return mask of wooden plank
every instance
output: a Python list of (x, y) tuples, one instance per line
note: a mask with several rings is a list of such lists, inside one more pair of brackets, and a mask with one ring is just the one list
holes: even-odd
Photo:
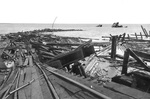
[(48, 64), (49, 66), (57, 68), (62, 69), (63, 67), (60, 61), (61, 60), (57, 60), (55, 61), (54, 61)]
[(86, 64), (85, 72), (87, 72), (91, 70), (94, 65), (98, 60), (97, 56), (96, 58), (95, 56), (90, 62), (89, 64)]
[(4, 51), (3, 52), (3, 53), (12, 59), (13, 55), (8, 52)]
[(129, 87), (124, 85), (112, 82), (110, 83), (109, 83), (103, 86), (106, 88), (114, 90), (129, 96), (136, 99), (150, 99), (150, 94), (136, 89), (132, 88)]
[[(27, 67), (26, 70), (26, 75), (25, 79), (24, 84), (26, 84), (32, 80), (32, 73), (31, 75), (32, 72), (31, 67)], [(32, 91), (31, 87), (32, 89), (31, 85), (29, 85), (24, 88), (25, 95), (27, 99), (31, 99), (31, 96), (32, 92), (30, 91)]]
[(99, 39), (92, 38), (88, 38), (76, 37), (65, 37), (61, 36), (61, 38), (66, 39), (79, 39), (77, 40), (84, 39), (88, 39), (99, 40)]
[[(32, 92), (31, 99), (43, 99), (43, 95), (41, 90), (41, 86), (40, 85), (39, 80), (35, 80), (32, 84), (32, 90), (31, 94)], [(32, 69), (32, 79), (37, 79), (38, 77), (37, 73), (35, 72), (37, 72), (35, 68), (33, 66)]]
[[(19, 87), (21, 87), (24, 83), (24, 73), (22, 68), (21, 71), (19, 81)], [(24, 89), (22, 89), (18, 91), (18, 98), (21, 99), (26, 99), (26, 98), (25, 94)]]
[(27, 55), (24, 63), (23, 66), (27, 66), (29, 61), (29, 59)]
[(19, 66), (22, 66), (23, 64), (23, 60), (21, 56), (19, 56), (19, 61), (18, 59), (19, 63)]
[(9, 84), (9, 85), (0, 90), (0, 95), (1, 97), (4, 93), (5, 92), (9, 89), (8, 88), (12, 86), (12, 84)]
[(33, 66), (33, 61), (32, 56), (29, 56), (29, 66)]
[(55, 55), (53, 53), (40, 50), (40, 52), (41, 54), (50, 56), (55, 57)]
[(40, 56), (48, 59), (53, 59), (54, 57), (46, 55), (41, 54), (43, 55)]
[[(143, 26), (141, 25), (142, 30), (144, 34), (145, 34), (145, 32)], [(145, 36), (146, 36), (147, 35), (145, 35)]]
[(146, 36), (147, 38), (148, 36), (148, 34), (145, 28), (144, 29)]
[(102, 38), (111, 38), (111, 36), (102, 36)]
[(134, 53), (139, 56), (143, 58), (150, 59), (150, 54), (138, 51), (135, 51), (133, 50)]
[[(146, 35), (141, 34), (137, 34), (137, 36), (142, 36), (140, 35), (144, 36)], [(135, 36), (135, 34), (130, 34), (131, 36)], [(150, 37), (149, 33), (147, 36), (148, 37)], [(141, 33), (141, 32), (140, 31), (140, 33)]]
[(134, 41), (139, 42), (149, 42), (150, 40), (146, 40), (136, 39), (131, 39), (131, 36), (130, 39), (125, 40), (128, 41), (132, 41), (136, 42)]
[[(20, 72), (20, 68), (18, 69), (19, 73), (16, 83), (15, 88), (16, 89), (17, 89), (19, 84)], [(15, 92), (14, 95), (14, 99), (17, 99), (18, 97), (18, 92)]]
[(48, 43), (48, 41), (46, 45), (50, 45), (55, 46), (53, 45), (62, 46), (78, 46), (82, 44), (80, 43), (72, 43), (74, 44), (68, 43)]

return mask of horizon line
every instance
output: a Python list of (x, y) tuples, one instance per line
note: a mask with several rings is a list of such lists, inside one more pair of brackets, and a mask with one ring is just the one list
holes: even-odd
[[(31, 22), (26, 22), (22, 23), (24, 22), (20, 22), (10, 23), (12, 22), (9, 23), (5, 22), (7, 23), (2, 22), (4, 23), (0, 23), (1, 24), (54, 24), (52, 23), (43, 23), (38, 22), (36, 23), (37, 22), (29, 23)], [(112, 24), (117, 22), (112, 22), (114, 23), (54, 23), (57, 24)], [(120, 23), (119, 21), (119, 24), (150, 24), (150, 23)]]

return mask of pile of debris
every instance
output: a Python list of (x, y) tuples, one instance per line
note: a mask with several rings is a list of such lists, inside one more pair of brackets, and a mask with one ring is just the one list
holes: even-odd
[[(150, 47), (149, 40), (145, 40), (142, 34), (140, 34), (142, 39), (138, 39), (138, 34), (135, 34), (135, 37), (129, 37), (131, 36), (126, 37), (126, 33), (119, 35), (113, 35), (115, 36), (110, 35), (110, 37), (105, 38), (110, 38), (110, 42), (100, 43), (95, 43), (91, 41), (93, 40), (89, 38), (69, 37), (64, 37), (58, 36), (51, 34), (39, 34), (45, 30), (39, 30), (35, 32), (28, 31), (30, 32), (24, 32), (13, 34), (7, 34), (6, 37), (10, 40), (8, 46), (3, 48), (2, 55), (3, 60), (9, 60), (5, 63), (10, 63), (7, 68), (15, 67), (12, 64), (22, 64), (21, 60), (33, 60), (29, 57), (32, 53), (36, 53), (39, 61), (52, 67), (70, 73), (70, 75), (80, 75), (80, 77), (89, 78), (95, 81), (101, 85), (105, 87), (110, 88), (107, 84), (112, 84), (112, 82), (117, 82), (115, 83), (123, 84), (132, 88), (139, 89), (143, 91), (150, 92), (149, 86), (150, 78), (150, 55), (146, 53), (150, 52), (149, 47)], [(97, 46), (101, 49), (95, 50), (95, 46)], [(19, 53), (20, 57), (24, 57), (24, 59), (20, 59), (17, 53)], [(150, 35), (146, 34), (145, 35), (146, 38), (150, 37)], [(141, 26), (143, 31), (145, 32), (145, 29)], [(114, 26), (118, 26), (119, 22), (118, 24)], [(20, 49), (22, 53), (20, 53)], [(116, 85), (118, 84), (113, 84)]]

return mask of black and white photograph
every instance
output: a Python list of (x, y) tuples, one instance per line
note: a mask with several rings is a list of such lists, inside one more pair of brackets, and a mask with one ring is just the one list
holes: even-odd
[(0, 0), (0, 99), (150, 99), (150, 0)]

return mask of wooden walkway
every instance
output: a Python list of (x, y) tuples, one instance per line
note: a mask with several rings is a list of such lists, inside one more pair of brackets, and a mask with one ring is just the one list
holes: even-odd
[(43, 99), (43, 95), (41, 89), (41, 87), (39, 81), (38, 75), (36, 70), (35, 67), (33, 67), (29, 66), (29, 67), (22, 69), (21, 69), (19, 81), (19, 87), (23, 86), (23, 85), (28, 83), (29, 82), (33, 79), (35, 79), (34, 82), (26, 87), (18, 91), (18, 93), (19, 99)]

